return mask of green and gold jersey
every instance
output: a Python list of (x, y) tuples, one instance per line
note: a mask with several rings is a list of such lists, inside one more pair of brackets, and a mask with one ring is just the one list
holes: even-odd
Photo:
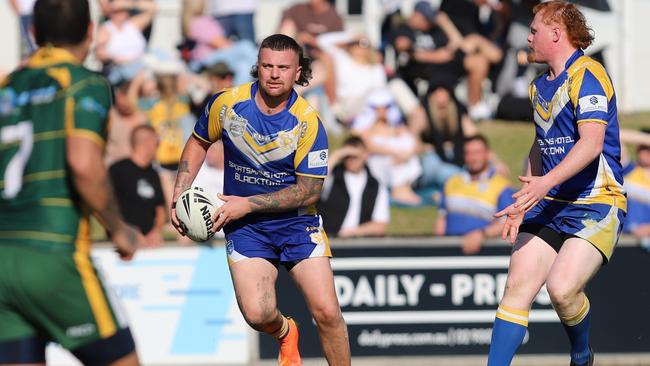
[(103, 147), (106, 138), (108, 112), (111, 102), (110, 87), (103, 77), (85, 68), (66, 50), (50, 47), (45, 47), (38, 50), (24, 66), (7, 77), (0, 85), (0, 244), (31, 245), (74, 250), (88, 247), (90, 232), (87, 209), (83, 207), (72, 184), (69, 169), (66, 162), (66, 137), (73, 135), (90, 139)]

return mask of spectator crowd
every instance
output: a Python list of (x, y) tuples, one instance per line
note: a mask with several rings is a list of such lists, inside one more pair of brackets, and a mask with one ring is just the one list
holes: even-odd
[[(368, 35), (346, 30), (345, 20), (328, 0), (295, 1), (283, 11), (275, 30), (295, 38), (312, 60), (313, 78), (308, 86), (295, 88), (318, 110), (329, 135), (343, 142), (341, 147), (332, 146), (328, 172), (320, 205), (324, 225), (330, 237), (384, 236), (388, 231), (391, 206), (412, 207), (435, 204), (439, 209), (436, 221), (430, 224), (433, 235), (461, 235), (465, 254), (477, 253), (486, 238), (500, 236), (500, 224), (492, 215), (513, 202), (508, 169), (490, 148), (486, 138), (478, 134), (477, 124), (490, 119), (531, 120), (527, 85), (538, 69), (526, 62), (527, 38), (535, 0), (465, 0), (417, 1), (406, 12), (400, 1), (377, 1), (383, 12), (379, 44), (372, 44)], [(94, 51), (102, 72), (113, 86), (114, 98), (106, 157), (123, 212), (145, 235), (152, 246), (160, 244), (167, 225), (173, 181), (184, 144), (211, 95), (225, 88), (252, 81), (250, 71), (257, 59), (257, 40), (266, 35), (256, 34), (253, 18), (258, 7), (257, 0), (183, 0), (179, 18), (182, 41), (173, 55), (151, 48), (149, 42), (158, 9), (155, 0), (99, 0), (100, 16)], [(635, 157), (630, 159), (626, 187), (630, 197), (629, 225), (623, 230), (641, 238), (650, 236), (650, 144), (642, 133), (626, 140), (635, 145)], [(30, 30), (32, 0), (10, 0), (21, 29), (21, 55), (25, 60), (35, 50)], [(223, 148), (216, 143), (211, 149), (199, 177), (216, 194), (223, 175)]]

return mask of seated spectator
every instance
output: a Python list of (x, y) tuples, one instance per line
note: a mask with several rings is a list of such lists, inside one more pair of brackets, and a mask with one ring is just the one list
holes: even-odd
[(145, 77), (145, 72), (141, 72), (131, 81), (123, 81), (114, 87), (114, 103), (109, 112), (110, 127), (106, 146), (105, 161), (107, 166), (111, 165), (115, 162), (129, 157), (131, 154), (131, 146), (130, 137), (134, 128), (147, 123), (147, 115), (138, 109), (137, 103), (140, 86)]
[(487, 140), (481, 134), (467, 139), (464, 145), (465, 171), (454, 175), (445, 183), (434, 231), (434, 235), (462, 235), (462, 249), (465, 254), (473, 254), (478, 252), (486, 238), (500, 236), (503, 222), (492, 217), (495, 213), (505, 208), (514, 201), (511, 196), (515, 193), (507, 179), (497, 173), (495, 169), (489, 163), (490, 150)]
[(212, 15), (216, 21), (220, 23), (224, 29), (226, 37), (236, 40), (245, 41), (255, 44), (256, 40), (253, 17), (257, 6), (257, 0), (211, 0), (211, 5)]
[[(108, 19), (112, 10), (112, 4), (114, 0), (98, 0), (98, 4), (102, 15), (99, 20), (99, 24), (101, 24)], [(152, 33), (153, 25), (153, 16), (150, 22), (145, 26), (142, 32), (148, 45), (149, 43)], [(129, 10), (129, 15), (132, 16), (137, 15), (143, 12), (138, 6), (132, 6)], [(156, 1), (154, 0), (138, 0), (141, 1), (147, 1), (153, 3)]]
[(334, 66), (335, 82), (335, 102), (333, 106), (335, 117), (345, 125), (349, 125), (360, 110), (368, 96), (372, 91), (386, 86), (387, 80), (383, 65), (379, 54), (372, 46), (366, 36), (354, 36), (345, 32), (332, 32), (321, 35), (317, 38), (319, 47), (331, 57)]
[[(306, 55), (312, 59), (312, 65), (313, 77), (308, 88), (310, 90), (322, 86), (327, 96), (332, 103), (336, 100), (334, 72), (332, 62), (328, 55), (323, 53), (318, 44), (317, 37), (322, 34), (343, 31), (343, 21), (333, 5), (326, 0), (309, 0), (305, 3), (299, 3), (290, 7), (283, 12), (278, 32), (296, 39), (298, 43), (304, 47)], [(298, 91), (305, 92), (304, 88)]]
[[(107, 21), (100, 26), (98, 31), (96, 49), (96, 56), (104, 65), (106, 75), (111, 83), (115, 84), (122, 80), (131, 80), (144, 66), (141, 60), (146, 50), (146, 40), (142, 32), (152, 21), (156, 11), (156, 4), (152, 1), (114, 0), (108, 4), (110, 10)], [(129, 10), (135, 10), (140, 12), (136, 15), (130, 16)]]
[(147, 125), (141, 125), (133, 129), (130, 138), (132, 149), (130, 157), (119, 161), (109, 167), (109, 172), (121, 213), (126, 222), (139, 228), (145, 238), (145, 242), (148, 246), (155, 247), (159, 246), (163, 243), (162, 231), (167, 220), (167, 211), (159, 176), (152, 166), (158, 144), (158, 138), (154, 129)]
[(357, 237), (380, 236), (386, 235), (390, 216), (388, 191), (385, 185), (378, 182), (370, 172), (366, 163), (368, 156), (368, 152), (362, 140), (357, 137), (350, 137), (343, 144), (341, 148), (333, 152), (329, 158), (329, 174), (325, 181), (318, 209), (322, 215), (324, 228), (328, 235), (339, 237)]
[(451, 83), (437, 85), (430, 85), (430, 90), (422, 101), (427, 115), (427, 125), (420, 128), (420, 135), (424, 143), (431, 144), (436, 152), (443, 161), (460, 166), (464, 165), (464, 159), (463, 154), (465, 137), (475, 135), (478, 131), (473, 121), (469, 118), (466, 108), (455, 98)]
[(499, 24), (494, 26), (494, 30), (490, 31), (489, 27), (481, 21), (480, 8), (482, 6), (493, 14), (497, 14), (501, 15), (501, 10), (505, 7), (499, 2), (492, 4), (488, 1), (484, 0), (463, 1), (451, 0), (442, 0), (439, 10), (447, 15), (454, 24), (463, 37), (460, 47), (466, 54), (479, 54), (486, 58), (492, 64), (497, 64), (503, 59), (503, 52), (498, 44), (504, 37), (506, 26), (499, 15)]
[[(636, 146), (636, 162), (628, 165), (624, 170), (625, 175), (624, 180), (624, 186), (627, 193), (628, 201), (628, 205), (627, 214), (623, 229), (624, 232), (631, 234), (640, 239), (650, 237), (650, 141), (645, 141)], [(643, 130), (646, 134), (645, 139), (650, 140), (650, 129)], [(620, 140), (625, 141), (623, 133)]]
[[(420, 205), (421, 199), (413, 190), (411, 186), (421, 173), (421, 167), (417, 155), (418, 147), (418, 140), (402, 122), (402, 114), (395, 105), (394, 98), (387, 89), (379, 89), (372, 93), (368, 98), (366, 110), (369, 116), (359, 115), (353, 124), (353, 128), (359, 131), (360, 135), (371, 154), (368, 160), (368, 164), (374, 176), (383, 184), (389, 187), (392, 199), (395, 203), (411, 206)], [(359, 126), (370, 126), (363, 129)]]
[(453, 175), (460, 172), (464, 162), (463, 152), (465, 138), (477, 134), (477, 128), (468, 116), (466, 110), (462, 104), (455, 99), (453, 92), (453, 83), (430, 86), (430, 90), (422, 99), (426, 117), (422, 119), (409, 119), (409, 126), (412, 132), (420, 137), (422, 143), (420, 155), (422, 170), (422, 174), (416, 184), (416, 188), (430, 188), (441, 189), (446, 181)]
[(398, 73), (417, 94), (419, 80), (436, 85), (446, 81), (451, 77), (454, 87), (462, 76), (467, 75), (467, 79), (469, 114), (473, 118), (479, 119), (489, 117), (491, 110), (486, 102), (482, 100), (482, 83), (486, 79), (489, 69), (489, 60), (483, 55), (479, 53), (465, 53), (461, 48), (463, 38), (445, 13), (435, 11), (427, 1), (419, 1), (405, 24), (400, 27), (395, 35), (393, 44), (398, 55)]
[(290, 36), (295, 39), (306, 48), (308, 56), (315, 59), (318, 58), (320, 50), (317, 39), (319, 35), (331, 32), (338, 32), (343, 31), (343, 21), (332, 4), (326, 0), (310, 0), (307, 2), (294, 5), (290, 7), (283, 12), (281, 21), (278, 32)]
[(183, 0), (182, 24), (184, 37), (196, 43), (191, 51), (190, 66), (194, 71), (211, 66), (219, 62), (225, 62), (234, 72), (236, 86), (251, 81), (250, 70), (257, 60), (257, 49), (254, 43), (248, 40), (233, 41), (228, 38), (221, 25), (213, 18), (204, 14), (205, 0)]

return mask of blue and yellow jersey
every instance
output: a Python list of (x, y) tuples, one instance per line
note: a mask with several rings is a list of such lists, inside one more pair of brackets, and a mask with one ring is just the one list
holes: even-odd
[(627, 192), (628, 204), (628, 209), (625, 223), (623, 228), (625, 232), (632, 232), (638, 225), (645, 224), (650, 224), (650, 169), (637, 166), (630, 166), (625, 175), (625, 188)]
[(568, 60), (564, 71), (553, 80), (548, 79), (549, 73), (545, 72), (531, 83), (530, 96), (534, 111), (534, 120), (536, 124), (536, 138), (541, 148), (542, 174), (546, 174), (563, 160), (580, 137), (578, 131), (578, 124), (589, 122), (601, 123), (607, 127), (602, 154), (576, 175), (549, 191), (546, 198), (580, 204), (599, 203), (611, 205), (626, 211), (626, 202), (620, 158), (621, 151), (615, 92), (610, 79), (603, 66), (591, 58), (584, 55), (583, 51), (577, 50)]
[[(224, 195), (249, 196), (277, 191), (296, 183), (297, 175), (325, 178), (327, 174), (328, 142), (325, 130), (315, 109), (293, 91), (285, 109), (273, 115), (263, 114), (256, 105), (254, 97), (258, 87), (257, 81), (222, 91), (214, 96), (195, 125), (194, 134), (198, 139), (211, 143), (222, 138), (224, 147)], [(274, 214), (274, 217), (287, 217), (308, 214), (316, 214), (315, 207), (307, 207), (282, 215)]]
[(471, 231), (488, 226), (494, 219), (493, 214), (505, 208), (513, 202), (512, 196), (514, 192), (507, 179), (497, 174), (494, 169), (490, 169), (476, 180), (471, 180), (469, 173), (465, 171), (454, 175), (448, 179), (444, 186), (440, 206), (441, 211), (446, 215), (446, 235), (463, 235)]

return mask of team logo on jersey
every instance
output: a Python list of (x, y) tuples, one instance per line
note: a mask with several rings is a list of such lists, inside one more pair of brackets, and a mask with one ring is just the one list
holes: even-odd
[(226, 120), (227, 129), (231, 137), (240, 137), (244, 135), (248, 121), (238, 116), (234, 113), (228, 113), (229, 115)]
[(311, 168), (327, 167), (328, 157), (328, 151), (329, 150), (325, 149), (323, 150), (319, 150), (311, 152), (309, 152), (308, 157), (308, 167)]
[(595, 112), (601, 112), (608, 113), (608, 105), (606, 96), (602, 95), (590, 95), (579, 98), (580, 113)]
[(294, 151), (297, 147), (297, 143), (298, 141), (295, 135), (294, 131), (279, 131), (276, 139), (278, 146), (284, 148), (288, 148)]

